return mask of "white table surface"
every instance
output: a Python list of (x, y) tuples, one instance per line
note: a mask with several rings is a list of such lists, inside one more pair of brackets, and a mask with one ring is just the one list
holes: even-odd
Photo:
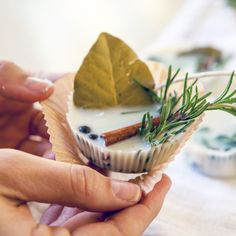
[(168, 194), (162, 210), (159, 215), (148, 228), (144, 235), (149, 236), (201, 236), (232, 236), (236, 235), (236, 179), (226, 180), (211, 178), (198, 173), (189, 166), (184, 158), (184, 154), (180, 154), (176, 158), (174, 162), (170, 164), (167, 173), (172, 178), (172, 186), (170, 191)]

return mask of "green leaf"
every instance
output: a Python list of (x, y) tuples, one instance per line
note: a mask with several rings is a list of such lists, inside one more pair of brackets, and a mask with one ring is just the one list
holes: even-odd
[(79, 107), (94, 108), (110, 107), (119, 105), (124, 106), (130, 106), (147, 105), (153, 103), (151, 97), (139, 86), (134, 82), (134, 78), (145, 87), (150, 89), (154, 89), (154, 82), (151, 74), (146, 64), (140, 60), (132, 49), (119, 39), (107, 33), (102, 33), (97, 40), (88, 53), (75, 77), (74, 84), (74, 92), (73, 96), (74, 104)]

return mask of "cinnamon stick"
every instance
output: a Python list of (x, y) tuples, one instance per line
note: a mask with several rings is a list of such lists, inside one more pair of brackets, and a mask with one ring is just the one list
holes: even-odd
[[(108, 146), (129, 138), (134, 136), (138, 134), (140, 127), (141, 129), (142, 122), (138, 123), (125, 127), (110, 131), (104, 133), (100, 136), (105, 140), (105, 145)], [(156, 117), (154, 118), (153, 119), (153, 123), (154, 125), (158, 125), (160, 121), (160, 117)]]

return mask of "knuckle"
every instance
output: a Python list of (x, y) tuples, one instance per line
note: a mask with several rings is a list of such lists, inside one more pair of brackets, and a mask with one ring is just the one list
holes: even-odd
[(10, 167), (15, 166), (13, 165), (14, 163), (14, 159), (12, 158), (16, 153), (18, 151), (16, 151), (12, 149), (0, 149), (0, 171), (1, 175), (3, 175), (7, 173), (8, 172)]
[(71, 165), (70, 170), (70, 181), (72, 190), (74, 194), (79, 197), (82, 196), (86, 196), (87, 199), (93, 196), (93, 182), (95, 181), (95, 177), (94, 170), (93, 172), (90, 168), (83, 166), (81, 166)]
[(25, 72), (18, 66), (14, 63), (9, 61), (2, 61), (4, 62), (0, 62), (0, 82), (7, 83), (13, 79), (14, 77), (14, 81), (15, 80), (23, 78), (26, 78), (27, 76)]
[(69, 230), (65, 228), (58, 226), (60, 227), (53, 227), (51, 228), (52, 234), (52, 235), (61, 236), (70, 236), (71, 235), (69, 231), (67, 231)]
[(7, 61), (3, 60), (5, 61), (0, 61), (0, 66), (1, 70), (5, 70), (9, 68), (10, 66), (10, 68), (15, 64), (13, 62)]
[[(1, 176), (0, 181), (0, 194), (4, 194), (4, 191), (10, 187), (14, 181), (15, 176), (18, 174), (18, 168), (19, 162), (18, 157), (20, 153), (19, 151), (12, 149), (0, 149), (0, 172)], [(14, 177), (12, 174), (14, 170)]]
[(111, 228), (112, 234), (114, 236), (127, 236), (129, 235), (127, 231), (123, 231), (125, 230), (114, 220), (110, 219), (111, 220), (107, 221), (108, 225), (109, 223)]
[(61, 227), (52, 227), (42, 224), (37, 224), (32, 228), (30, 236), (31, 235), (32, 236), (51, 236), (55, 235), (60, 236), (70, 236), (70, 235), (69, 231), (65, 228)]
[(14, 71), (18, 71), (19, 69), (19, 67), (15, 64), (12, 62), (8, 61), (4, 61), (0, 63), (0, 72), (2, 75), (3, 76), (0, 76), (4, 78), (5, 76), (10, 74), (14, 72)]
[(50, 236), (52, 235), (50, 231), (50, 228), (48, 226), (41, 224), (37, 224), (32, 228), (31, 235), (32, 236), (39, 236), (41, 235)]
[(140, 207), (142, 208), (140, 212), (144, 213), (142, 214), (148, 216), (152, 216), (153, 214), (153, 210), (150, 206), (140, 203)]

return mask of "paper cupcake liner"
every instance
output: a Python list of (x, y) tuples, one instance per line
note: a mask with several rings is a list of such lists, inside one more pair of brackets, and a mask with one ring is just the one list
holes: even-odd
[(166, 162), (167, 156), (169, 156), (177, 149), (179, 145), (179, 141), (182, 137), (178, 137), (178, 139), (174, 139), (170, 142), (160, 145), (144, 150), (140, 149), (136, 151), (132, 151), (128, 152), (120, 150), (111, 150), (108, 148), (104, 148), (99, 146), (92, 143), (86, 138), (81, 135), (74, 134), (74, 138), (78, 140), (77, 143), (79, 149), (88, 160), (95, 165), (103, 169), (106, 169), (112, 171), (124, 173), (141, 173), (148, 172), (154, 169), (156, 166)]
[(152, 170), (147, 173), (130, 180), (130, 182), (133, 182), (139, 185), (144, 192), (146, 193), (152, 190), (154, 186), (157, 182), (161, 180), (162, 175), (164, 171), (167, 167), (170, 162), (173, 161), (175, 156), (179, 153), (181, 149), (184, 145), (189, 139), (193, 133), (198, 127), (200, 123), (201, 123), (204, 116), (203, 114), (202, 116), (198, 117), (194, 123), (190, 126), (182, 136), (180, 139), (180, 136), (174, 146), (173, 144), (170, 150), (168, 147), (165, 147), (166, 151), (164, 156), (163, 157), (164, 162), (160, 164), (157, 164)]
[(181, 146), (187, 141), (191, 134), (196, 128), (200, 121), (199, 119), (187, 129), (185, 133), (177, 136), (172, 139), (168, 142), (155, 146), (145, 149), (141, 149), (134, 151), (111, 150), (111, 149), (97, 145), (92, 142), (87, 138), (77, 133), (74, 133), (74, 138), (77, 142), (78, 148), (87, 159), (92, 163), (98, 167), (102, 169), (106, 169), (111, 171), (125, 173), (141, 173), (148, 172), (154, 170), (158, 166), (171, 161), (173, 157)]
[(41, 102), (43, 115), (46, 121), (46, 125), (48, 128), (48, 134), (51, 135), (49, 139), (52, 145), (52, 150), (55, 155), (57, 161), (59, 161), (83, 165), (88, 163), (83, 160), (83, 156), (77, 147), (77, 143), (69, 127), (66, 117), (68, 111), (67, 104), (68, 94), (72, 91), (73, 87), (74, 74), (69, 74), (61, 79), (55, 82), (54, 91), (50, 98), (45, 101)]
[[(101, 168), (116, 171), (120, 171), (129, 173), (148, 172), (129, 181), (137, 183), (144, 189), (152, 189), (155, 183), (159, 181), (164, 168), (172, 161), (174, 157), (189, 138), (202, 120), (200, 116), (183, 134), (176, 137), (169, 142), (159, 145), (148, 150), (144, 150), (126, 153), (118, 150), (111, 154), (111, 150), (101, 150), (84, 139), (81, 139), (79, 143), (76, 136), (73, 132), (67, 120), (68, 106), (68, 96), (73, 90), (74, 75), (70, 74), (57, 81), (55, 84), (55, 90), (52, 96), (47, 100), (42, 102), (42, 110), (45, 116), (46, 123), (50, 137), (50, 141), (52, 144), (52, 150), (55, 154), (56, 160), (75, 164), (88, 165), (89, 161)], [(162, 83), (166, 76), (166, 69), (162, 64), (152, 62), (148, 64), (152, 73), (153, 73), (156, 83)]]

